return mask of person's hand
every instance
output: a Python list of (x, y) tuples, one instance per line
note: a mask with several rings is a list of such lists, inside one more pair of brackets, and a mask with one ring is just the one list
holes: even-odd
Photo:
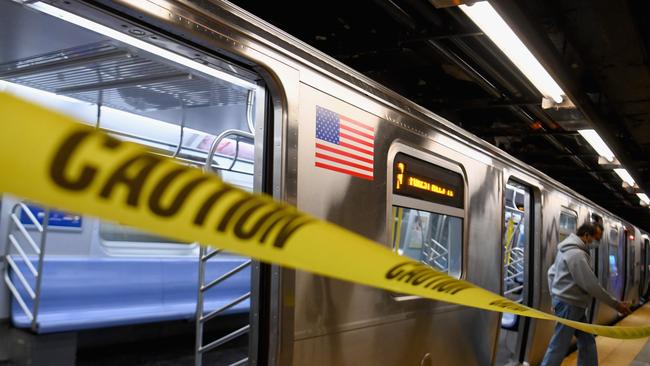
[(627, 315), (631, 314), (630, 305), (630, 303), (628, 302), (618, 302), (617, 307), (616, 305), (616, 310), (623, 315)]

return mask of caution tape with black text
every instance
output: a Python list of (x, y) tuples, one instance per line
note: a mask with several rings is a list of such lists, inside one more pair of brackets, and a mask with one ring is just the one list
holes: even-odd
[(184, 166), (171, 159), (153, 155), (137, 144), (121, 141), (63, 115), (0, 92), (0, 105), (3, 142), (0, 146), (0, 170), (3, 174), (0, 184), (0, 191), (14, 194), (52, 206), (116, 221), (173, 238), (221, 248), (260, 260), (339, 279), (421, 297), (477, 308), (560, 322), (589, 333), (616, 338), (640, 338), (650, 336), (650, 327), (626, 327), (593, 325), (568, 320), (521, 305), (462, 280), (458, 280), (418, 262), (402, 257), (385, 247), (354, 233), (303, 213), (291, 206), (262, 195), (251, 194), (224, 183), (215, 175), (205, 174), (198, 169)]

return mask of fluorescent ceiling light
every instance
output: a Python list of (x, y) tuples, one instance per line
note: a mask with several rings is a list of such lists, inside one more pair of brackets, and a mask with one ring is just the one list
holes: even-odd
[(530, 51), (490, 4), (488, 1), (481, 1), (470, 6), (464, 5), (458, 6), (497, 46), (519, 69), (540, 92), (543, 96), (551, 99), (557, 103), (562, 103), (565, 97), (565, 93)]
[(165, 49), (113, 29), (42, 2), (37, 2), (29, 5), (32, 8), (89, 30), (114, 39), (179, 64), (200, 72), (229, 82), (244, 88), (255, 90), (257, 85), (206, 65), (197, 62)]
[(610, 162), (614, 162), (615, 158), (614, 154), (611, 150), (594, 129), (586, 129), (584, 130), (580, 130), (578, 131), (582, 136), (592, 147), (598, 154)]
[(650, 205), (650, 197), (649, 197), (644, 193), (637, 193), (637, 195), (641, 201), (643, 201), (646, 205)]
[(631, 186), (635, 186), (635, 181), (627, 171), (628, 170), (620, 168), (618, 169), (614, 169), (614, 172), (625, 182)]

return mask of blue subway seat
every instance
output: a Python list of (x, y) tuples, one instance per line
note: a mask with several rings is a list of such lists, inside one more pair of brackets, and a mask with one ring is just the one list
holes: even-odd
[[(195, 314), (198, 280), (198, 260), (194, 258), (149, 259), (145, 258), (99, 258), (45, 257), (38, 318), (38, 333), (46, 333), (68, 331), (193, 318)], [(206, 292), (205, 312), (219, 308), (250, 290), (250, 266)], [(206, 273), (206, 283), (244, 262), (244, 258), (233, 256), (217, 256), (208, 262)], [(15, 327), (28, 328), (32, 324), (14, 298), (11, 309), (11, 318)], [(228, 314), (247, 312), (249, 308), (249, 301), (244, 301), (223, 313)], [(9, 274), (25, 300), (30, 298), (13, 272)], [(34, 280), (23, 261), (15, 260), (33, 287)], [(30, 299), (27, 303), (31, 308), (32, 303)]]

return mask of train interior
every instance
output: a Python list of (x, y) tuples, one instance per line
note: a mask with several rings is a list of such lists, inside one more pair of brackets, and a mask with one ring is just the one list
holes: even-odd
[[(527, 298), (529, 293), (528, 286), (528, 265), (527, 256), (530, 250), (529, 245), (531, 218), (532, 197), (530, 188), (516, 181), (510, 180), (506, 185), (503, 238), (503, 264), (502, 295), (518, 303), (531, 305)], [(523, 360), (523, 354), (525, 335), (524, 321), (520, 317), (513, 314), (503, 313), (501, 320), (496, 360), (496, 364), (517, 364)]]
[[(0, 1), (0, 89), (73, 117), (123, 140), (141, 144), (155, 154), (172, 157), (183, 163), (218, 174), (226, 181), (245, 190), (254, 191), (256, 153), (255, 126), (263, 116), (264, 90), (258, 83), (259, 77), (251, 71), (213, 55), (198, 51), (188, 54), (189, 47), (171, 43), (170, 48), (154, 45), (161, 40), (143, 30), (124, 23), (129, 32), (119, 32), (41, 3), (23, 5), (8, 1)], [(45, 207), (10, 196), (3, 196), (0, 229), (7, 254), (5, 282), (12, 293), (0, 292), (0, 319), (9, 319), (13, 327), (29, 329), (36, 333), (71, 332), (82, 330), (194, 318), (198, 300), (206, 315), (199, 324), (215, 315), (248, 313), (250, 293), (250, 260), (225, 253), (214, 256), (192, 243), (182, 243), (115, 223)], [(234, 269), (234, 274), (199, 289), (199, 272), (204, 276), (203, 285)], [(248, 324), (236, 333), (245, 336)]]

